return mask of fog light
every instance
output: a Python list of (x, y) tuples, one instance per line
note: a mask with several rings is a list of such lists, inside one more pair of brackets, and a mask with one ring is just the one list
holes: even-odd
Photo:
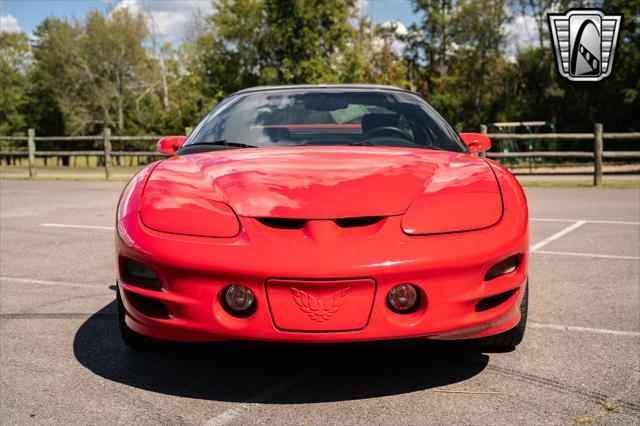
[(419, 294), (417, 288), (411, 284), (405, 283), (393, 287), (389, 293), (387, 299), (388, 304), (391, 309), (399, 313), (407, 313), (412, 311), (418, 304)]
[(151, 280), (157, 280), (157, 276), (155, 272), (150, 268), (144, 265), (134, 261), (130, 260), (126, 260), (125, 264), (125, 268), (126, 272), (129, 276)]
[(485, 276), (485, 280), (491, 280), (496, 278), (516, 271), (520, 263), (520, 255), (514, 255), (495, 265), (490, 268), (487, 272)]
[(255, 306), (255, 300), (254, 293), (246, 287), (241, 285), (232, 285), (227, 287), (223, 294), (223, 299), (225, 307), (233, 314), (241, 316), (250, 314)]

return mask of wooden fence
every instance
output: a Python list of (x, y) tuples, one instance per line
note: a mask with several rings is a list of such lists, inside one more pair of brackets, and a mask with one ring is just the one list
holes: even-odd
[(490, 158), (582, 158), (593, 159), (594, 166), (593, 181), (593, 186), (599, 186), (602, 182), (604, 159), (612, 159), (635, 160), (640, 159), (640, 150), (628, 151), (604, 151), (604, 140), (640, 140), (640, 132), (616, 133), (605, 133), (601, 123), (595, 123), (593, 133), (555, 133), (533, 134), (516, 134), (488, 133), (486, 124), (481, 126), (481, 133), (486, 134), (491, 140), (555, 140), (559, 141), (568, 140), (593, 140), (593, 151), (539, 151), (517, 152), (486, 152), (486, 156)]
[[(122, 157), (131, 156), (151, 156), (160, 157), (165, 155), (155, 151), (112, 151), (112, 142), (125, 142), (142, 141), (157, 142), (162, 136), (112, 136), (110, 128), (105, 128), (102, 135), (86, 136), (36, 136), (34, 129), (28, 129), (27, 136), (0, 136), (0, 140), (27, 142), (27, 151), (0, 151), (0, 157), (28, 157), (29, 178), (37, 176), (35, 157), (49, 157), (96, 156), (104, 158), (105, 179), (111, 179), (113, 172), (112, 156)], [(81, 150), (51, 151), (36, 151), (36, 142), (70, 142), (93, 141), (102, 141), (103, 150)]]
[[(113, 171), (112, 157), (141, 156), (159, 157), (163, 155), (155, 151), (112, 151), (112, 142), (157, 141), (161, 136), (112, 136), (109, 128), (105, 128), (103, 135), (87, 136), (65, 136), (43, 137), (36, 136), (34, 129), (29, 129), (26, 136), (0, 136), (0, 140), (23, 142), (27, 142), (27, 151), (0, 151), (0, 157), (28, 157), (29, 176), (34, 178), (37, 174), (35, 159), (37, 156), (46, 157), (96, 156), (104, 158), (105, 179), (111, 179)], [(559, 141), (568, 140), (593, 140), (593, 151), (538, 151), (516, 152), (486, 152), (481, 155), (491, 158), (568, 158), (593, 159), (594, 167), (593, 182), (594, 186), (600, 185), (602, 181), (604, 159), (640, 160), (640, 150), (628, 151), (604, 151), (604, 140), (640, 140), (640, 132), (618, 133), (607, 133), (603, 131), (603, 124), (597, 123), (594, 127), (593, 133), (556, 133), (534, 134), (514, 134), (488, 133), (485, 125), (481, 126), (481, 133), (486, 134), (491, 140), (555, 140)], [(41, 151), (36, 151), (36, 143), (41, 141), (57, 142), (72, 141), (102, 141), (103, 150)]]

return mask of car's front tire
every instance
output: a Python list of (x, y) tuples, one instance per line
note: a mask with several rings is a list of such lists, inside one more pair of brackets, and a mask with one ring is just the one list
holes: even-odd
[(473, 340), (472, 343), (475, 347), (489, 352), (494, 351), (504, 351), (513, 350), (523, 339), (526, 327), (528, 304), (528, 281), (525, 285), (524, 292), (520, 306), (521, 316), (520, 320), (515, 327), (502, 333)]
[(121, 298), (120, 289), (116, 288), (117, 298), (117, 319), (121, 337), (123, 341), (129, 348), (137, 350), (148, 350), (153, 348), (156, 343), (154, 339), (148, 337), (138, 333), (133, 330), (126, 324), (125, 317), (125, 309)]

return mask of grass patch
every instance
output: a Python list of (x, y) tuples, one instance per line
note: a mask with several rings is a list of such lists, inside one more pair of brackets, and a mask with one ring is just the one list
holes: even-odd
[[(104, 180), (104, 168), (93, 165), (89, 167), (59, 167), (53, 166), (36, 168), (38, 175), (35, 180), (60, 180), (83, 181), (100, 181)], [(590, 179), (578, 180), (554, 180), (554, 176), (549, 176), (547, 180), (530, 180), (524, 177), (520, 182), (524, 188), (593, 188), (592, 184)], [(605, 176), (605, 182), (598, 188), (615, 189), (640, 189), (640, 179), (636, 179), (630, 178), (626, 179), (608, 179)], [(28, 169), (24, 167), (2, 165), (0, 168), (0, 179), (21, 180), (28, 179)], [(140, 170), (144, 167), (144, 165), (136, 166), (131, 167), (127, 166), (114, 166), (112, 170), (114, 175), (112, 180), (117, 181), (127, 181)]]
[(614, 401), (611, 401), (604, 404), (603, 403), (603, 408), (608, 412), (614, 412), (616, 413), (620, 411), (620, 405), (619, 403)]
[(590, 415), (581, 416), (574, 419), (576, 424), (581, 425), (589, 424), (601, 418), (607, 414), (612, 413), (619, 413), (621, 406), (619, 402), (613, 401), (606, 401), (601, 407), (598, 413), (594, 415), (588, 416)]
[[(36, 170), (38, 174), (46, 175), (50, 173), (61, 174), (103, 174), (104, 176), (105, 171), (104, 167), (55, 167), (52, 166), (48, 167), (37, 167)], [(146, 166), (142, 165), (140, 166), (134, 166), (130, 167), (126, 166), (116, 166), (112, 167), (112, 173), (130, 174), (134, 174)], [(16, 174), (28, 174), (28, 168), (1, 165), (0, 170), (1, 173)]]
[[(37, 175), (33, 180), (68, 181), (104, 181), (105, 170), (101, 167), (45, 167), (37, 169)], [(28, 169), (9, 166), (4, 166), (0, 168), (0, 179), (7, 180), (30, 180), (28, 176)], [(109, 181), (128, 181), (140, 170), (145, 166), (137, 166), (129, 167), (117, 166), (112, 168), (112, 177)]]
[[(595, 188), (590, 182), (582, 181), (520, 181), (521, 185), (526, 188), (552, 188), (550, 189), (559, 188)], [(596, 188), (615, 189), (640, 189), (640, 180), (612, 180), (614, 181), (603, 182), (603, 184)]]

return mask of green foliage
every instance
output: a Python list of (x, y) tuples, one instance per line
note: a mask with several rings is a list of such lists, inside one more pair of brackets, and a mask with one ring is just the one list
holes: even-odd
[[(474, 130), (482, 123), (498, 121), (542, 120), (553, 122), (560, 131), (591, 130), (594, 121), (604, 122), (607, 131), (640, 130), (640, 23), (637, 0), (602, 0), (595, 3), (604, 10), (625, 15), (613, 75), (597, 85), (573, 84), (559, 77), (548, 41), (545, 12), (551, 8), (562, 10), (579, 3), (564, 0), (412, 0), (416, 20), (406, 31), (399, 31), (395, 23), (375, 24), (357, 11), (356, 0), (218, 0), (213, 3), (213, 14), (196, 19), (181, 46), (160, 45), (147, 25), (147, 17), (122, 9), (89, 13), (83, 21), (47, 18), (38, 26), (31, 41), (22, 33), (0, 33), (0, 134), (24, 134), (27, 127), (34, 127), (38, 135), (97, 134), (107, 125), (116, 134), (182, 134), (186, 127), (194, 126), (220, 99), (235, 91), (255, 85), (311, 83), (374, 83), (394, 85), (417, 91), (442, 112), (457, 129)], [(521, 50), (512, 58), (505, 57), (507, 38), (504, 30), (509, 10), (523, 10), (534, 17), (536, 25), (542, 32), (534, 47)]]
[(28, 54), (29, 50), (27, 36), (21, 33), (14, 33), (0, 32), (0, 95), (2, 99), (0, 106), (0, 134), (10, 135), (19, 133), (26, 125), (26, 118), (24, 114), (24, 106), (27, 101), (27, 76)]

